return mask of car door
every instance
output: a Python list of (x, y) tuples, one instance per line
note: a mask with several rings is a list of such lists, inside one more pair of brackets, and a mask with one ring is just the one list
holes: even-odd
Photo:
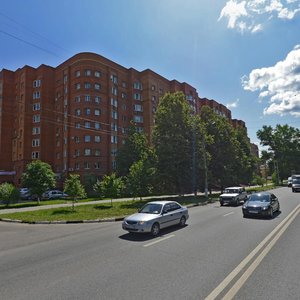
[(183, 214), (183, 210), (181, 206), (178, 204), (174, 202), (175, 203), (171, 203), (171, 207), (173, 214), (172, 224), (174, 225), (179, 224), (181, 218)]
[(174, 222), (173, 217), (174, 219), (173, 214), (172, 212), (170, 203), (166, 203), (163, 208), (162, 213), (160, 220), (160, 227), (163, 228), (167, 227), (172, 225), (172, 222)]
[(274, 194), (271, 194), (271, 205), (273, 209), (273, 211), (277, 211), (278, 209), (279, 204), (278, 199)]

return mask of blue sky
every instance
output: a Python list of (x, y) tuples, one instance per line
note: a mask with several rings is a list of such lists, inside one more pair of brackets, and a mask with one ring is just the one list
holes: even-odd
[(43, 63), (55, 67), (76, 53), (86, 51), (98, 53), (126, 67), (132, 67), (140, 71), (149, 68), (170, 80), (176, 79), (182, 82), (187, 82), (197, 88), (199, 96), (215, 100), (227, 106), (232, 112), (232, 118), (244, 120), (248, 129), (248, 134), (252, 142), (259, 143), (255, 133), (265, 125), (287, 124), (300, 129), (300, 0), (166, 0), (53, 0), (49, 1), (31, 0), (2, 0), (0, 6), (0, 69), (4, 68), (14, 70), (25, 65), (36, 67)]

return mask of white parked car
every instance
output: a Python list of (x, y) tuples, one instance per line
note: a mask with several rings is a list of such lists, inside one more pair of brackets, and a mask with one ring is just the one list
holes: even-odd
[(241, 202), (243, 202), (247, 200), (247, 193), (244, 187), (229, 187), (225, 189), (224, 193), (220, 195), (219, 202), (220, 200), (220, 205), (222, 206), (225, 204), (234, 205), (238, 206)]
[(49, 199), (61, 199), (69, 196), (65, 193), (59, 190), (51, 190), (46, 192), (42, 195), (42, 198)]

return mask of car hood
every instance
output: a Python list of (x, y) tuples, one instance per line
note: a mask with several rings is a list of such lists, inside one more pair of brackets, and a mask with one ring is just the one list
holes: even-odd
[(225, 194), (221, 194), (220, 197), (225, 197), (223, 198), (229, 197), (227, 198), (231, 197), (235, 197), (238, 196), (238, 193), (223, 193)]
[(245, 205), (248, 207), (265, 207), (270, 205), (270, 203), (268, 202), (247, 202)]
[(147, 221), (152, 220), (158, 217), (160, 215), (156, 214), (142, 213), (138, 213), (131, 215), (125, 218), (125, 221), (129, 220), (130, 221)]

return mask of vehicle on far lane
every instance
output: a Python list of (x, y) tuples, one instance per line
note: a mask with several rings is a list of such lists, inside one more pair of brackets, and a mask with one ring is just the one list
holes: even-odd
[(45, 192), (42, 196), (42, 198), (47, 199), (62, 199), (66, 197), (67, 197), (69, 196), (65, 193), (59, 190), (52, 190)]
[(153, 237), (158, 235), (161, 229), (174, 225), (179, 225), (183, 227), (189, 217), (188, 210), (187, 208), (174, 201), (153, 201), (146, 204), (136, 213), (125, 218), (122, 224), (122, 228), (128, 232), (139, 233), (151, 233)]
[(279, 213), (280, 209), (280, 204), (278, 199), (273, 193), (267, 192), (261, 192), (257, 193), (254, 193), (249, 196), (247, 201), (246, 201), (242, 207), (243, 217), (258, 216), (267, 216), (271, 218), (273, 218), (273, 216), (274, 212), (278, 211)]
[(292, 192), (295, 192), (300, 191), (300, 175), (295, 176), (292, 180)]
[(219, 202), (220, 200), (220, 206), (222, 206), (225, 204), (234, 205), (238, 206), (242, 201), (244, 202), (247, 198), (247, 193), (243, 187), (229, 187), (225, 189), (224, 193), (220, 195)]

